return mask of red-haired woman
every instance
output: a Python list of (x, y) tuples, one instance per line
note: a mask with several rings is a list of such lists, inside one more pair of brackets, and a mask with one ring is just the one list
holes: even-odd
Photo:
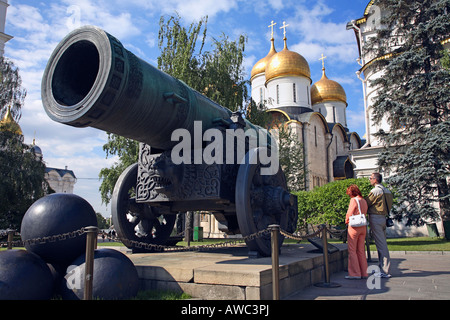
[[(349, 275), (344, 278), (349, 279), (360, 279), (368, 276), (367, 271), (368, 266), (365, 253), (366, 226), (356, 227), (352, 227), (348, 225), (348, 234), (347, 238), (348, 246), (348, 271)], [(349, 216), (361, 214), (367, 214), (368, 207), (367, 203), (363, 197), (360, 190), (357, 185), (350, 185), (347, 189), (346, 194), (350, 196), (350, 204), (346, 216), (345, 223), (349, 224)]]

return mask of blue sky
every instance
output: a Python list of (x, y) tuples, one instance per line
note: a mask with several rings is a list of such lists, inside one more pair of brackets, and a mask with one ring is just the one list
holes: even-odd
[(326, 63), (327, 77), (340, 83), (346, 91), (348, 102), (347, 113), (349, 128), (364, 137), (364, 114), (362, 86), (354, 73), (359, 69), (357, 44), (353, 31), (346, 30), (347, 22), (362, 17), (369, 0), (321, 0), (317, 1), (291, 0), (163, 0), (49, 0), (45, 1), (9, 0), (5, 33), (15, 37), (6, 44), (5, 55), (19, 67), (24, 87), (28, 93), (19, 123), (24, 133), (26, 143), (31, 144), (34, 138), (43, 151), (45, 161), (49, 167), (68, 168), (74, 171), (78, 179), (74, 192), (89, 201), (95, 210), (109, 218), (110, 208), (100, 204), (98, 174), (101, 168), (111, 166), (116, 158), (106, 158), (102, 147), (106, 140), (106, 134), (96, 129), (79, 129), (61, 125), (50, 120), (43, 109), (41, 99), (41, 80), (47, 61), (56, 45), (65, 35), (78, 26), (89, 24), (99, 26), (119, 39), (127, 49), (155, 66), (159, 55), (158, 42), (159, 19), (163, 15), (173, 15), (176, 11), (187, 25), (208, 14), (208, 38), (218, 38), (223, 31), (233, 40), (243, 33), (249, 37), (246, 49), (245, 69), (248, 77), (254, 64), (268, 53), (270, 46), (270, 31), (268, 27), (272, 20), (277, 23), (275, 30), (275, 46), (279, 52), (283, 46), (283, 32), (279, 29), (286, 20), (287, 27), (288, 48), (303, 55), (309, 63), (313, 82), (321, 78), (321, 53), (327, 56)]

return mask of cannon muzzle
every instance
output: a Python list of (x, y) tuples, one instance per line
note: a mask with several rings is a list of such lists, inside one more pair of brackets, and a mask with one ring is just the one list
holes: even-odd
[(169, 150), (177, 143), (171, 140), (171, 134), (176, 129), (182, 128), (192, 132), (194, 128), (194, 121), (202, 121), (203, 130), (217, 127), (217, 123), (230, 118), (231, 111), (221, 106), (189, 87), (181, 81), (155, 68), (124, 48), (120, 41), (97, 27), (85, 26), (70, 33), (59, 43), (49, 59), (42, 81), (42, 99), (45, 110), (51, 119), (61, 123), (77, 127), (92, 127), (113, 133), (145, 143), (156, 149)]

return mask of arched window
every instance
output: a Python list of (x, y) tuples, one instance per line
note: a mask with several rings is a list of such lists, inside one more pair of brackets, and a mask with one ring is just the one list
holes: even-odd
[(281, 103), (280, 102), (279, 95), (279, 85), (276, 86), (276, 90), (277, 104)]
[(297, 84), (293, 83), (293, 100), (295, 104), (297, 101), (296, 89), (296, 85)]

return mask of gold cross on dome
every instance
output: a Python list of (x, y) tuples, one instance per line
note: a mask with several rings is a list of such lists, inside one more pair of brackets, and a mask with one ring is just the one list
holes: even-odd
[(322, 57), (317, 60), (322, 60), (322, 66), (324, 70), (325, 68), (324, 61), (327, 57), (323, 55), (323, 54), (322, 52), (321, 56)]
[(283, 21), (283, 26), (279, 28), (281, 29), (284, 29), (284, 33), (282, 34), (284, 34), (284, 38), (286, 38), (286, 28), (290, 25), (286, 25), (286, 23), (287, 22)]
[(267, 27), (271, 28), (271, 36), (273, 39), (274, 33), (274, 26), (277, 24), (275, 23), (274, 22), (272, 19), (271, 23), (272, 24)]

